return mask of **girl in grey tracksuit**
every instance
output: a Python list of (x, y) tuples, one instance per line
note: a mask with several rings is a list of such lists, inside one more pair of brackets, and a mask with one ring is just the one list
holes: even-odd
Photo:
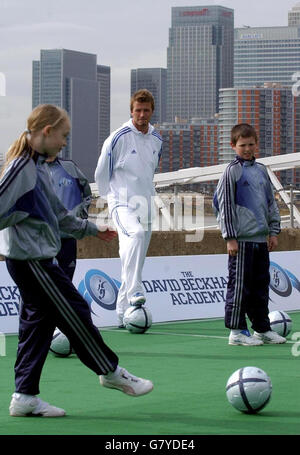
[(20, 317), (20, 336), (15, 370), (16, 392), (34, 395), (39, 394), (39, 381), (42, 368), (52, 339), (53, 331), (56, 326), (67, 335), (79, 358), (99, 375), (114, 369), (118, 362), (117, 356), (105, 345), (97, 329), (93, 326), (88, 306), (72, 284), (61, 272), (53, 260), (60, 249), (60, 230), (68, 232), (78, 239), (90, 235), (97, 235), (98, 230), (96, 226), (88, 221), (75, 217), (64, 208), (53, 189), (45, 156), (35, 152), (30, 155), (26, 150), (23, 155), (11, 161), (0, 181), (0, 254), (5, 255), (8, 271), (18, 286), (23, 302)]
[[(51, 343), (54, 330), (56, 326), (66, 335), (80, 360), (100, 377), (101, 384), (106, 387), (116, 388), (132, 395), (148, 393), (153, 387), (151, 381), (136, 378), (118, 366), (118, 357), (104, 342), (97, 328), (93, 325), (88, 304), (73, 285), (70, 279), (57, 264), (55, 258), (61, 246), (60, 231), (66, 232), (77, 238), (92, 235), (108, 241), (114, 238), (116, 234), (111, 231), (99, 232), (96, 226), (85, 219), (77, 218), (65, 209), (54, 191), (46, 159), (57, 155), (62, 147), (66, 145), (66, 138), (70, 129), (70, 123), (66, 111), (51, 105), (40, 105), (33, 111), (28, 120), (28, 128), (13, 145), (8, 153), (6, 163), (0, 179), (0, 253), (5, 257), (8, 270), (19, 289), (22, 300), (19, 327), (19, 340), (17, 358), (15, 365), (15, 389), (10, 406), (10, 415), (15, 416), (24, 416), (30, 413), (46, 416), (63, 416), (65, 411), (45, 403), (37, 397), (41, 372)], [(31, 146), (35, 147), (39, 151), (34, 151)], [(136, 391), (136, 384), (141, 387)]]

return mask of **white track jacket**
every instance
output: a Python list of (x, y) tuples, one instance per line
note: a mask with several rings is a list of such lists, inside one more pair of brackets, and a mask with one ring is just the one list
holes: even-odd
[(129, 120), (107, 138), (103, 145), (96, 169), (95, 174), (95, 179), (99, 192), (100, 196), (107, 199), (110, 214), (117, 206), (126, 206), (136, 211), (142, 222), (146, 222), (151, 220), (151, 210), (152, 198), (155, 194), (153, 180), (154, 172), (158, 165), (160, 159), (162, 148), (162, 138), (150, 123), (148, 132), (145, 134), (136, 129), (131, 120)]

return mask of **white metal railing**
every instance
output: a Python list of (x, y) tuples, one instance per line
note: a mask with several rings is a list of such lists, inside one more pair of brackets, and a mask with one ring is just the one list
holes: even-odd
[[(175, 185), (174, 204), (174, 213), (178, 209), (179, 199), (176, 195), (176, 191), (177, 185), (182, 185), (198, 183), (202, 183), (210, 181), (217, 181), (223, 173), (228, 163), (205, 167), (196, 167), (178, 170), (178, 171), (163, 173), (158, 173), (154, 175), (154, 184), (157, 189)], [(280, 195), (282, 199), (288, 207), (293, 220), (295, 219), (300, 227), (300, 213), (294, 202), (290, 192), (282, 186), (274, 172), (291, 169), (300, 168), (300, 153), (292, 153), (288, 154), (262, 158), (258, 158), (257, 161), (262, 163), (266, 166), (271, 181), (275, 189)], [(175, 228), (169, 209), (164, 202), (160, 194), (157, 193), (155, 199), (155, 205), (171, 228)], [(96, 184), (92, 182), (91, 187), (94, 196), (99, 196), (98, 190)]]

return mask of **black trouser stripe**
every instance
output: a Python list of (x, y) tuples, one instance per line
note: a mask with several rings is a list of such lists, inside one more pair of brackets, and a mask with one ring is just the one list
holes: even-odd
[(81, 341), (86, 347), (89, 353), (98, 365), (99, 364), (101, 369), (108, 372), (113, 370), (113, 367), (102, 351), (99, 351), (99, 345), (95, 342), (94, 338), (90, 336), (89, 332), (69, 303), (61, 293), (49, 275), (37, 261), (28, 261), (29, 265), (46, 292), (67, 322), (75, 329), (77, 334)]
[(238, 253), (236, 257), (236, 273), (235, 290), (235, 294), (234, 299), (235, 305), (234, 305), (231, 319), (231, 323), (233, 327), (237, 327), (239, 322), (241, 309), (242, 300), (243, 286), (243, 274), (244, 264), (245, 242), (239, 242)]
[(241, 251), (239, 259), (239, 288), (238, 305), (238, 309), (236, 319), (236, 324), (239, 324), (242, 304), (244, 285), (244, 277), (245, 257), (245, 243), (240, 241), (239, 246), (239, 247)]
[[(89, 334), (82, 322), (68, 302), (60, 292), (55, 285), (51, 278), (38, 262), (28, 261), (32, 269), (43, 286), (44, 289), (56, 306), (67, 322), (71, 325), (73, 329), (76, 329), (76, 333), (84, 345), (85, 343), (90, 344), (90, 340), (86, 338), (86, 334), (90, 335)], [(101, 365), (101, 369), (103, 370), (103, 363), (100, 357), (99, 359), (96, 351), (96, 355), (86, 346), (90, 354), (96, 362)], [(37, 267), (35, 271), (33, 267)], [(85, 334), (82, 332), (86, 332)], [(55, 294), (54, 289), (56, 292)]]

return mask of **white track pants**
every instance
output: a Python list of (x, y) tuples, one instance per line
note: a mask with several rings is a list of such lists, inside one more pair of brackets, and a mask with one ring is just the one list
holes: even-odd
[(128, 208), (123, 206), (115, 208), (111, 216), (117, 229), (119, 238), (119, 253), (121, 261), (121, 286), (119, 290), (116, 308), (117, 315), (121, 321), (126, 310), (130, 304), (131, 297), (139, 291), (144, 295), (144, 289), (142, 283), (142, 271), (151, 237), (151, 224), (143, 225), (139, 220), (137, 214)]

